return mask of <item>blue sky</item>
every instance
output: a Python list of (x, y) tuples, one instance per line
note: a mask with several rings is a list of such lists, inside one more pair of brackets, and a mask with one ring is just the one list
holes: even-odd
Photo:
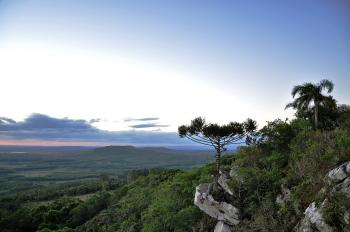
[[(0, 5), (0, 61), (3, 66), (0, 70), (1, 85), (6, 87), (0, 94), (0, 98), (9, 100), (1, 103), (1, 116), (13, 119), (17, 122), (23, 122), (35, 112), (59, 119), (85, 120), (100, 119), (91, 123), (93, 127), (109, 132), (131, 131), (135, 133), (174, 132), (177, 126), (188, 122), (195, 117), (202, 116), (213, 122), (243, 121), (248, 117), (256, 119), (261, 127), (270, 119), (292, 117), (293, 110), (284, 110), (285, 104), (291, 100), (290, 91), (293, 86), (307, 81), (316, 82), (327, 77), (335, 83), (334, 97), (341, 103), (350, 103), (350, 7), (347, 1), (336, 0), (244, 1), (94, 1), (34, 1), (1, 0)], [(159, 118), (151, 122), (129, 122), (128, 118), (151, 118)], [(1, 132), (3, 137), (9, 136), (5, 132)], [(119, 143), (117, 138), (110, 143)]]

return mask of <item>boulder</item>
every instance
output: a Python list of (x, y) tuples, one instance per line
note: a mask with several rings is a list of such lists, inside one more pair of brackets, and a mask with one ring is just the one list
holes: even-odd
[(317, 207), (315, 202), (311, 203), (304, 213), (305, 217), (303, 219), (299, 224), (297, 230), (299, 232), (308, 232), (315, 231), (311, 228), (315, 227), (318, 231), (323, 232), (331, 232), (333, 231), (332, 227), (325, 223), (322, 217), (321, 210), (324, 205), (326, 201), (324, 201), (319, 208)]
[(221, 171), (220, 169), (220, 174), (218, 178), (217, 182), (220, 186), (221, 187), (222, 187), (225, 192), (232, 196), (233, 196), (233, 192), (231, 188), (230, 188), (228, 184), (229, 178), (229, 173), (224, 171)]
[(231, 232), (233, 231), (232, 227), (228, 225), (221, 221), (219, 221), (216, 225), (214, 231), (215, 232)]
[(210, 216), (229, 225), (235, 225), (239, 224), (239, 220), (240, 214), (239, 209), (225, 202), (219, 202), (215, 200), (211, 194), (212, 184), (210, 183), (206, 183), (198, 185), (196, 188), (194, 203), (197, 207)]
[[(301, 222), (297, 226), (297, 232), (305, 232), (314, 231), (313, 228), (317, 228), (317, 231), (324, 232), (332, 232), (334, 229), (323, 220), (321, 212), (327, 201), (325, 198), (323, 202), (318, 208), (315, 202), (311, 203), (305, 211), (304, 214), (305, 215)], [(350, 160), (337, 167), (328, 172), (326, 176), (326, 179), (329, 185), (331, 192), (343, 192), (346, 196), (350, 198)], [(345, 212), (344, 217), (345, 223), (348, 224), (350, 219), (350, 214)], [(327, 190), (323, 187), (320, 191), (321, 192)]]
[(338, 183), (344, 180), (350, 173), (350, 161), (349, 161), (328, 172), (327, 176), (332, 182), (337, 183)]
[(350, 177), (347, 178), (343, 181), (337, 185), (336, 185), (335, 189), (343, 193), (349, 198), (350, 198)]

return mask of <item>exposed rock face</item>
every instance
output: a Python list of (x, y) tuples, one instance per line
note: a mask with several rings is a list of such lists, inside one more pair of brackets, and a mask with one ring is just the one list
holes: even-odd
[(344, 180), (350, 173), (350, 161), (349, 161), (330, 171), (327, 175), (327, 176), (332, 182), (337, 183), (338, 183)]
[(342, 192), (348, 197), (350, 198), (350, 177), (347, 178), (342, 182), (335, 186), (335, 189)]
[(350, 161), (349, 161), (330, 171), (327, 175), (329, 181), (334, 183), (336, 184), (334, 188), (333, 187), (333, 191), (339, 191), (343, 193), (348, 197), (350, 198)]
[(229, 232), (233, 231), (231, 227), (230, 226), (226, 224), (221, 221), (219, 221), (216, 225), (214, 231), (215, 232)]
[(325, 223), (322, 217), (321, 210), (325, 203), (325, 200), (320, 207), (321, 208), (317, 208), (315, 202), (311, 203), (304, 213), (305, 215), (304, 219), (301, 222), (299, 226), (297, 231), (300, 232), (306, 232), (313, 231), (312, 228), (312, 224), (316, 227), (318, 231), (325, 232), (329, 232), (333, 231), (332, 227)]
[(229, 173), (224, 171), (220, 171), (220, 176), (219, 176), (217, 181), (220, 186), (222, 187), (225, 192), (232, 196), (233, 196), (233, 192), (231, 188), (230, 188), (228, 184), (229, 178)]
[(194, 202), (200, 209), (208, 215), (218, 220), (218, 222), (215, 227), (214, 232), (233, 232), (233, 226), (240, 223), (240, 213), (239, 209), (224, 201), (221, 202), (213, 198), (213, 186), (219, 186), (220, 188), (221, 194), (233, 196), (233, 192), (228, 183), (231, 178), (239, 178), (238, 174), (234, 171), (234, 167), (230, 171), (226, 171), (220, 170), (219, 176), (214, 183), (210, 183), (202, 184), (196, 187), (196, 190)]
[(204, 183), (206, 184), (200, 184), (200, 185), (196, 187), (196, 191), (195, 195), (194, 204), (197, 206), (204, 212), (210, 216), (217, 219), (218, 220), (230, 225), (236, 225), (240, 222), (239, 219), (240, 216), (239, 209), (225, 202), (219, 202), (215, 200), (211, 194), (212, 184), (208, 183)]
[[(298, 224), (297, 229), (298, 232), (308, 232), (315, 231), (311, 228), (316, 227), (317, 231), (324, 232), (330, 232), (334, 231), (333, 228), (324, 222), (321, 212), (327, 201), (326, 198), (321, 205), (317, 207), (315, 202), (312, 202), (305, 211), (304, 214), (305, 216), (302, 221)], [(332, 186), (332, 191), (340, 191), (350, 198), (350, 161), (335, 168), (328, 172), (326, 176), (328, 183)], [(344, 214), (344, 220), (348, 225), (349, 221), (349, 214)]]

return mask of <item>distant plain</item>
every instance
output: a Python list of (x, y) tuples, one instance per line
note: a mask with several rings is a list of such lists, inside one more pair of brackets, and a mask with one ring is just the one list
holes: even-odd
[(156, 168), (168, 168), (181, 169), (186, 170), (213, 161), (213, 154), (208, 151), (192, 151), (176, 150), (152, 147), (148, 148), (138, 148), (130, 146), (113, 146), (97, 148), (87, 147), (32, 147), (0, 146), (0, 195), (12, 193), (32, 188), (36, 186), (44, 186), (52, 184), (58, 184), (70, 182), (97, 179), (103, 174), (107, 174), (116, 177), (125, 178), (129, 170)]

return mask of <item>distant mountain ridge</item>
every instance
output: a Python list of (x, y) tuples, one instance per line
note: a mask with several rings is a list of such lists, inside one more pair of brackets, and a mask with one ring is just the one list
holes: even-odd
[(67, 151), (82, 150), (86, 150), (96, 148), (96, 146), (31, 146), (13, 145), (0, 145), (0, 152), (7, 152), (20, 151), (24, 152), (37, 151)]

